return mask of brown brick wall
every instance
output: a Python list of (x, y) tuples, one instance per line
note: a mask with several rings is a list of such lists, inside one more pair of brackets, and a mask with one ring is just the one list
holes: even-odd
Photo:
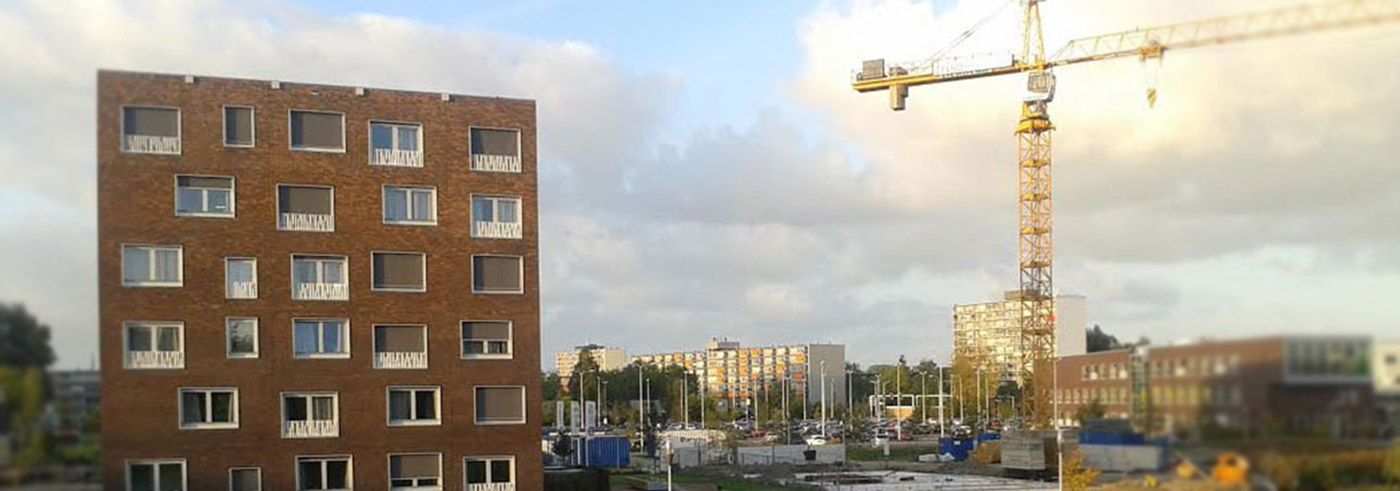
[[(200, 77), (191, 85), (183, 77), (102, 71), (98, 75), (98, 164), (100, 332), (103, 394), (103, 476), (106, 489), (123, 489), (125, 459), (186, 458), (190, 490), (227, 489), (228, 467), (261, 466), (264, 490), (293, 489), (296, 455), (352, 454), (355, 489), (386, 489), (388, 452), (441, 452), (444, 489), (462, 489), (464, 455), (515, 455), (518, 489), (540, 489), (539, 313), (535, 104), (531, 101), (458, 96), (444, 103), (438, 94), (369, 89), (362, 97), (351, 88), (285, 83), (273, 90), (267, 82)], [(176, 320), (185, 322), (185, 370), (124, 370), (121, 322), (132, 320)], [(119, 147), (122, 104), (180, 107), (182, 122), (181, 156), (124, 154)], [(340, 438), (291, 440), (280, 438), (280, 391), (323, 390), (340, 392)], [(279, 182), (335, 186), (335, 233), (277, 231), (275, 187)], [(289, 256), (295, 252), (349, 256), (350, 302), (291, 301)], [(122, 243), (180, 244), (184, 249), (184, 286), (179, 288), (130, 288), (121, 286)], [(236, 219), (174, 217), (174, 177), (178, 173), (225, 175), (236, 178)], [(429, 325), (429, 370), (373, 370), (372, 326), (381, 322)], [(240, 427), (235, 430), (179, 430), (177, 388), (238, 386)], [(423, 123), (424, 168), (381, 167), (368, 165), (368, 123), (372, 119)], [(468, 126), (520, 128), (523, 174), (469, 172)], [(350, 359), (293, 359), (291, 335), (293, 317), (342, 317), (350, 320)], [(288, 109), (345, 112), (346, 153), (293, 152), (288, 149)], [(523, 240), (472, 239), (469, 231), (471, 193), (496, 193), (522, 196)], [(377, 250), (418, 251), (427, 253), (427, 293), (371, 292), (370, 252)], [(381, 187), (384, 183), (437, 186), (439, 225), (432, 227), (383, 225)], [(403, 428), (386, 426), (386, 385), (441, 385), (441, 426)], [(458, 322), (463, 319), (502, 319), (514, 322), (512, 360), (461, 360)], [(472, 385), (502, 384), (526, 386), (527, 425), (475, 426)], [(524, 256), (524, 295), (471, 294), (471, 254), (499, 253)], [(225, 300), (223, 257), (257, 256), (259, 299)], [(259, 318), (259, 359), (226, 359), (223, 320), (231, 315)], [(256, 106), (256, 148), (236, 149), (222, 146), (223, 104)]]

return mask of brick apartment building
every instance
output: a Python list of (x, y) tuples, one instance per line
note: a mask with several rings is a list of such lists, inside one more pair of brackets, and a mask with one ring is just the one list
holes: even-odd
[(1093, 353), (1059, 358), (1056, 369), (1056, 424), (1075, 427), (1074, 416), (1079, 407), (1098, 399), (1108, 418), (1133, 419), (1141, 429), (1149, 426), (1163, 432), (1193, 433), (1206, 424), (1241, 430), (1262, 431), (1267, 424), (1284, 431), (1324, 432), (1335, 437), (1354, 437), (1374, 428), (1370, 338), (1350, 336), (1280, 336), (1222, 341), (1212, 340)]
[(534, 101), (267, 81), (104, 71), (98, 73), (98, 237), (104, 490), (458, 489), (491, 491), (542, 489), (540, 450), (538, 243), (537, 238), (536, 109)]

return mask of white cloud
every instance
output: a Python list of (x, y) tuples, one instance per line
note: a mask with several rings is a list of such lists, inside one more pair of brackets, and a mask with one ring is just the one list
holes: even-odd
[[(782, 86), (791, 97), (728, 127), (668, 129), (668, 113), (689, 88), (667, 75), (631, 72), (586, 41), (543, 43), (492, 34), (430, 27), (411, 20), (365, 15), (331, 19), (283, 7), (218, 2), (92, 2), (79, 9), (37, 0), (0, 12), (1, 101), (13, 116), (0, 122), (0, 206), (21, 212), (0, 215), (0, 298), (23, 301), (55, 327), (65, 364), (83, 364), (95, 349), (93, 84), (96, 67), (237, 76), (529, 97), (540, 101), (541, 251), (545, 354), (587, 341), (624, 346), (633, 352), (697, 347), (707, 336), (726, 335), (751, 343), (845, 341), (857, 362), (887, 361), (893, 349), (917, 359), (946, 353), (951, 303), (989, 300), (1015, 285), (1013, 134), (1021, 80), (1009, 77), (913, 89), (908, 112), (889, 113), (882, 94), (856, 94), (848, 86), (849, 71), (867, 57), (915, 58), (939, 46), (991, 10), (996, 2), (961, 1), (943, 13), (912, 0), (860, 1), (847, 8), (822, 6), (793, 28), (805, 56), (800, 70)], [(1331, 319), (1361, 332), (1385, 333), (1384, 318), (1367, 307), (1379, 291), (1398, 288), (1395, 250), (1400, 194), (1390, 185), (1400, 171), (1387, 160), (1400, 118), (1400, 73), (1375, 62), (1400, 55), (1400, 40), (1370, 32), (1167, 55), (1158, 108), (1145, 109), (1141, 69), (1134, 60), (1062, 69), (1056, 106), (1058, 286), (1089, 297), (1091, 318), (1119, 336), (1316, 329)], [(1047, 45), (1055, 46), (1074, 35), (1229, 12), (1209, 1), (1161, 5), (1100, 0), (1068, 0), (1046, 4)], [(994, 24), (964, 46), (971, 51), (1014, 48), (1013, 26)], [(1230, 5), (1234, 12), (1271, 3), (1253, 0)], [(663, 133), (689, 135), (676, 146), (663, 142)]]

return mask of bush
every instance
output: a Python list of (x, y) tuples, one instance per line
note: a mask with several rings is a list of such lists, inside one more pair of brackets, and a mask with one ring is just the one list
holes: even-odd
[(1271, 478), (1280, 490), (1334, 489), (1340, 487), (1361, 486), (1384, 483), (1387, 478), (1385, 471), (1388, 456), (1384, 450), (1362, 450), (1320, 455), (1307, 454), (1284, 456), (1273, 452), (1261, 458), (1258, 467), (1262, 473)]
[(1065, 455), (1061, 472), (1062, 490), (1079, 491), (1087, 490), (1100, 473), (1100, 471), (1091, 467), (1083, 466), (1081, 453), (1076, 449)]
[(1396, 439), (1391, 449), (1387, 454), (1383, 469), (1383, 473), (1387, 483), (1394, 484), (1400, 484), (1400, 439)]
[(994, 441), (987, 441), (979, 444), (975, 450), (971, 454), (971, 459), (977, 462), (985, 464), (995, 464), (1001, 462), (1001, 455), (1000, 442)]

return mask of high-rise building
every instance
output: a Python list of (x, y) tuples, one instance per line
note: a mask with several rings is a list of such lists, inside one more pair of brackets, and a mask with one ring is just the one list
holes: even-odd
[(557, 352), (555, 356), (556, 369), (559, 376), (561, 385), (568, 387), (572, 376), (573, 370), (580, 357), (580, 353), (586, 351), (602, 371), (608, 371), (620, 369), (629, 364), (625, 350), (618, 348), (606, 347), (594, 344), (589, 345), (579, 346), (572, 350)]
[[(997, 374), (1005, 381), (1019, 381), (1021, 357), (1021, 328), (1022, 304), (1019, 291), (1007, 291), (1002, 301), (974, 304), (955, 305), (953, 312), (953, 356), (955, 360), (961, 357), (974, 361), (975, 368)], [(1074, 295), (1060, 295), (1055, 298), (1052, 315), (1056, 318), (1056, 356), (1065, 356), (1085, 353), (1086, 348), (1086, 297)]]
[(97, 85), (98, 241), (104, 490), (177, 490), (465, 489), (469, 491), (541, 489), (536, 138), (536, 105), (528, 100), (241, 79), (100, 71)]
[(1268, 421), (1288, 431), (1313, 434), (1319, 430), (1338, 438), (1357, 436), (1374, 427), (1371, 339), (1364, 336), (1331, 336), (1279, 336), (1231, 340), (1195, 340), (1160, 346), (1147, 346), (1061, 357), (1056, 361), (1055, 422), (1061, 426), (1077, 426), (1075, 415), (1080, 407), (1098, 401), (1107, 417), (1132, 420), (1142, 429), (1160, 433), (1196, 432), (1207, 426), (1258, 431)]
[(846, 405), (845, 346), (837, 344), (806, 344), (742, 348), (739, 342), (712, 338), (704, 351), (677, 352), (634, 356), (632, 361), (660, 366), (681, 366), (704, 382), (707, 396), (719, 399), (723, 405), (747, 410), (760, 402), (759, 397), (779, 397), (785, 381), (793, 404), (800, 404), (804, 399), (814, 406), (820, 406), (822, 390), (822, 373), (825, 368), (827, 404), (831, 407)]

